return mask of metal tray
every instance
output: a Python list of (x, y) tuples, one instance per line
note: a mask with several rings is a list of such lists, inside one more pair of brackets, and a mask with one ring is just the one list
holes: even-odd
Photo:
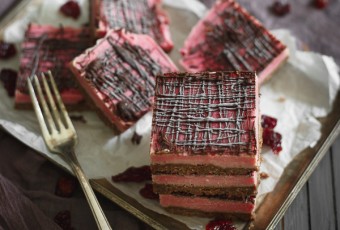
[[(323, 157), (340, 132), (340, 95), (339, 93), (333, 105), (333, 109), (327, 117), (320, 119), (322, 126), (321, 130), (322, 134), (317, 144), (312, 148), (308, 148), (298, 154), (295, 158), (286, 168), (274, 190), (266, 195), (263, 201), (256, 211), (256, 220), (252, 223), (248, 223), (247, 228), (251, 226), (255, 229), (273, 229), (283, 216), (286, 211)], [(93, 188), (107, 198), (135, 216), (155, 229), (189, 229), (185, 223), (176, 220), (170, 217), (155, 212), (142, 206), (138, 201), (128, 196), (113, 186), (110, 182), (105, 179), (94, 179), (90, 181)], [(18, 0), (16, 5), (12, 7), (10, 12), (0, 18), (0, 35), (7, 24), (19, 18), (22, 14), (22, 10), (29, 2), (32, 4), (38, 4), (41, 0)], [(190, 21), (192, 25), (198, 20), (190, 14), (184, 18), (173, 19), (179, 22), (182, 20)], [(171, 54), (172, 58), (177, 60), (179, 55), (178, 51)]]

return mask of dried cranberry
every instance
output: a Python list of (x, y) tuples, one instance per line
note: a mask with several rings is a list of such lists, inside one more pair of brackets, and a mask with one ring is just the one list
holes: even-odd
[(0, 59), (8, 59), (16, 55), (17, 51), (14, 45), (15, 44), (10, 43), (7, 43), (3, 41), (0, 41)]
[(314, 0), (314, 4), (316, 8), (321, 9), (325, 8), (327, 6), (328, 2), (328, 0)]
[(56, 213), (58, 214), (54, 217), (54, 222), (58, 224), (63, 230), (70, 230), (74, 229), (71, 225), (71, 215), (70, 211), (66, 210)]
[(271, 8), (271, 9), (274, 14), (278, 16), (283, 16), (289, 13), (290, 11), (290, 5), (289, 3), (285, 3), (285, 4), (279, 1), (275, 1)]
[(140, 167), (131, 167), (126, 170), (123, 172), (114, 176), (112, 176), (112, 180), (115, 182), (140, 182), (144, 181), (151, 180), (151, 171), (150, 166), (142, 166)]
[(76, 189), (77, 185), (77, 180), (74, 178), (70, 176), (63, 176), (58, 179), (55, 190), (55, 195), (62, 197), (71, 197)]
[(72, 17), (74, 19), (80, 18), (79, 17), (81, 12), (80, 9), (79, 5), (77, 1), (72, 1), (72, 0), (67, 2), (60, 7), (60, 12), (64, 14), (65, 16)]
[(206, 230), (236, 230), (235, 226), (233, 225), (232, 221), (228, 220), (211, 220), (206, 226)]
[(159, 195), (153, 192), (153, 185), (149, 183), (146, 183), (144, 187), (139, 191), (140, 195), (144, 197), (144, 198), (156, 200), (159, 200)]
[(281, 142), (282, 138), (281, 134), (276, 132), (273, 130), (268, 128), (264, 128), (263, 131), (263, 143), (266, 145), (270, 146), (274, 153), (277, 154), (282, 151), (282, 149)]
[(3, 69), (2, 69), (0, 73), (0, 79), (3, 83), (5, 89), (6, 89), (8, 96), (13, 97), (15, 93), (16, 82), (17, 78), (17, 71), (10, 69), (5, 69), (7, 68)]
[(262, 115), (261, 118), (261, 125), (263, 128), (267, 128), (274, 129), (276, 127), (277, 123), (277, 119), (266, 115)]
[(131, 140), (132, 143), (138, 145), (141, 143), (142, 136), (135, 132), (134, 132), (133, 136)]

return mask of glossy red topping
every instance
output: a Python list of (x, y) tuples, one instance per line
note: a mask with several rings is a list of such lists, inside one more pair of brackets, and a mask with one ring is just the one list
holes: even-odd
[(3, 83), (5, 89), (6, 89), (8, 96), (13, 97), (15, 93), (15, 90), (17, 78), (18, 74), (17, 71), (10, 69), (5, 68), (1, 70), (0, 75), (0, 79)]
[(150, 166), (142, 166), (140, 167), (131, 167), (129, 168), (123, 172), (114, 176), (112, 176), (112, 181), (115, 182), (140, 182), (144, 181), (151, 180), (151, 171)]
[(67, 2), (60, 7), (60, 12), (66, 16), (68, 17), (72, 17), (74, 19), (78, 19), (80, 15), (81, 11), (80, 12), (80, 7), (78, 3), (79, 2), (73, 1), (72, 0)]
[(58, 179), (55, 190), (55, 195), (62, 197), (71, 197), (73, 194), (77, 186), (77, 180), (74, 178), (70, 176), (63, 176)]
[(261, 118), (261, 125), (263, 128), (267, 128), (274, 129), (276, 127), (277, 123), (277, 119), (266, 115), (262, 115)]
[(0, 59), (8, 59), (16, 55), (17, 51), (14, 45), (15, 44), (10, 43), (7, 43), (3, 41), (0, 41)]
[(159, 195), (153, 192), (153, 185), (149, 183), (146, 183), (144, 187), (139, 191), (140, 195), (144, 197), (144, 198), (156, 200), (159, 200)]
[(236, 230), (235, 226), (233, 225), (232, 221), (228, 220), (211, 220), (206, 226), (206, 230)]
[(276, 15), (279, 16), (283, 16), (289, 13), (291, 8), (289, 3), (284, 3), (277, 1), (276, 3), (275, 1), (271, 8), (272, 12)]

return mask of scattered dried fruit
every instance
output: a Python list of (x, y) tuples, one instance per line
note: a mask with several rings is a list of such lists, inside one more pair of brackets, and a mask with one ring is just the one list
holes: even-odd
[(136, 145), (139, 145), (141, 142), (142, 136), (135, 132), (134, 133), (132, 137), (131, 142)]
[(73, 194), (77, 186), (77, 180), (74, 178), (70, 176), (63, 176), (58, 179), (55, 190), (55, 195), (62, 197), (71, 197)]
[(276, 127), (277, 123), (277, 119), (266, 115), (262, 115), (261, 118), (261, 125), (263, 128), (267, 128), (274, 129)]
[(144, 187), (139, 191), (140, 195), (144, 197), (144, 198), (156, 200), (159, 200), (159, 195), (153, 192), (153, 185), (149, 183), (146, 183)]
[(291, 9), (290, 4), (288, 3), (283, 3), (279, 1), (277, 1), (271, 6), (271, 10), (275, 15), (279, 16), (283, 16), (289, 13)]
[(325, 8), (328, 4), (328, 0), (314, 0), (314, 4), (316, 8), (321, 9)]
[(266, 145), (270, 146), (274, 153), (275, 154), (277, 154), (282, 151), (282, 148), (281, 144), (282, 138), (281, 134), (274, 131), (274, 130), (266, 128), (264, 128), (263, 131), (263, 143)]
[(67, 2), (60, 7), (60, 12), (66, 16), (68, 17), (72, 17), (74, 19), (78, 19), (80, 15), (81, 11), (80, 12), (80, 7), (77, 1), (75, 1), (71, 0)]
[(228, 220), (211, 220), (206, 226), (206, 230), (236, 230), (236, 228), (233, 224), (232, 221)]
[(71, 215), (70, 211), (66, 210), (56, 213), (58, 214), (54, 217), (54, 222), (58, 224), (63, 230), (71, 230), (75, 229), (71, 226)]
[(129, 168), (123, 172), (114, 176), (112, 176), (112, 181), (117, 182), (140, 182), (144, 181), (151, 180), (151, 171), (150, 166), (142, 166), (140, 167), (131, 167)]
[(0, 75), (0, 79), (3, 83), (4, 87), (6, 90), (9, 97), (13, 97), (15, 93), (15, 90), (17, 78), (18, 74), (17, 71), (10, 69), (5, 68), (1, 70)]
[(3, 41), (0, 41), (0, 59), (8, 59), (16, 55), (17, 51), (14, 45), (15, 44), (10, 43), (7, 43)]

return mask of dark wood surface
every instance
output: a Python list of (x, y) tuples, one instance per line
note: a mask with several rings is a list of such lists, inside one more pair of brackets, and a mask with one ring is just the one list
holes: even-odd
[(327, 229), (331, 230), (340, 228), (340, 177), (340, 135), (325, 156), (296, 198), (275, 230), (289, 230), (293, 229), (302, 230), (319, 230)]

